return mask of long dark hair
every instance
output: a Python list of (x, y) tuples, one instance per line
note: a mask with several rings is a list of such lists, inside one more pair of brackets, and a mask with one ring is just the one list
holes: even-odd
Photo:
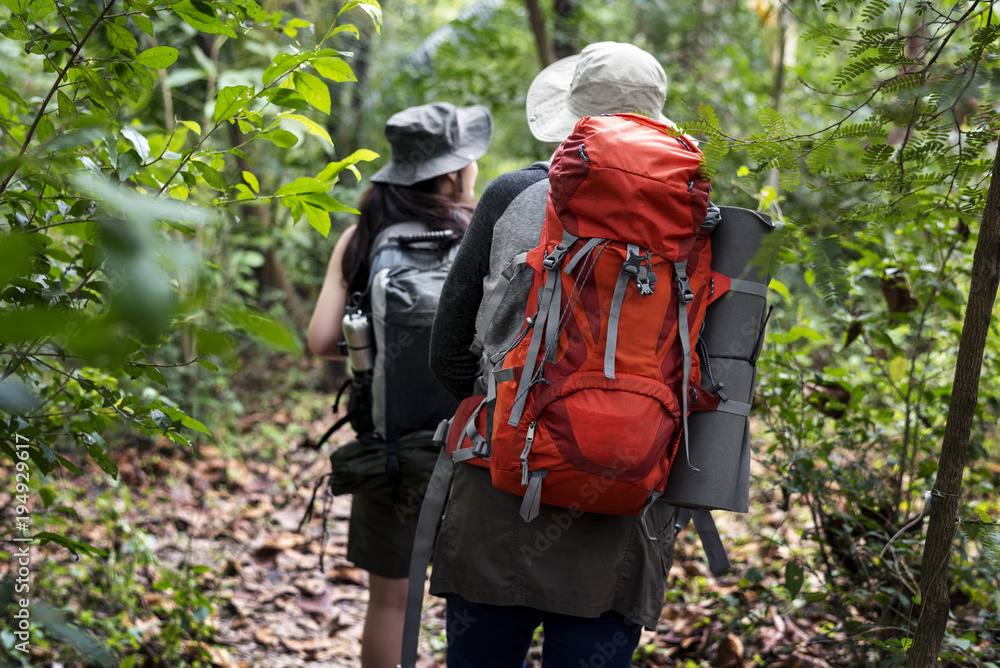
[(387, 226), (404, 222), (419, 222), (434, 230), (465, 231), (475, 205), (467, 196), (461, 195), (452, 196), (439, 194), (438, 176), (409, 186), (400, 186), (382, 183), (372, 183), (363, 194), (358, 207), (360, 215), (354, 235), (346, 248), (342, 264), (343, 276), (348, 288), (348, 296), (366, 289), (370, 267), (369, 254), (376, 238)]

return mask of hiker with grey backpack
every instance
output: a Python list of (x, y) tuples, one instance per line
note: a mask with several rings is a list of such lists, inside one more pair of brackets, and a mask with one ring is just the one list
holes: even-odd
[(362, 668), (389, 668), (399, 663), (410, 556), (422, 494), (437, 455), (432, 432), (441, 419), (453, 414), (457, 403), (428, 370), (430, 330), (443, 282), (474, 208), (473, 193), (478, 170), (476, 161), (488, 150), (493, 128), (489, 111), (481, 106), (458, 107), (444, 102), (404, 109), (390, 118), (384, 128), (392, 150), (392, 161), (377, 172), (362, 197), (358, 222), (341, 234), (334, 249), (308, 331), (309, 351), (330, 359), (349, 359), (348, 413), (322, 439), (349, 422), (358, 436), (332, 453), (328, 492), (353, 494), (346, 557), (369, 574), (369, 601), (362, 638), (361, 659)]

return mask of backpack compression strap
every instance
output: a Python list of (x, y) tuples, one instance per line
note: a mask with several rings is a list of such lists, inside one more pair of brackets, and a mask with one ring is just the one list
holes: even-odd
[(680, 531), (693, 520), (695, 528), (706, 554), (711, 572), (717, 576), (726, 572), (730, 569), (731, 565), (723, 545), (710, 510), (702, 509), (678, 508), (675, 523), (676, 530)]
[[(551, 333), (558, 326), (561, 288), (561, 281), (559, 275), (559, 267), (570, 246), (579, 238), (564, 230), (562, 240), (544, 260), (543, 264), (547, 274), (539, 305), (538, 311), (532, 324), (533, 331), (522, 373), (518, 386), (515, 401), (510, 410), (509, 426), (517, 426), (522, 416), (527, 397), (527, 393), (534, 381), (536, 363), (543, 339), (547, 331)], [(546, 330), (546, 323), (551, 317), (556, 321)]]
[(678, 325), (683, 357), (683, 365), (681, 391), (682, 407), (683, 435), (689, 468), (694, 471), (701, 471), (691, 463), (690, 453), (690, 444), (688, 430), (689, 387), (691, 371), (690, 329), (688, 320), (687, 305), (694, 299), (686, 272), (687, 260), (674, 263), (675, 273), (678, 290)]

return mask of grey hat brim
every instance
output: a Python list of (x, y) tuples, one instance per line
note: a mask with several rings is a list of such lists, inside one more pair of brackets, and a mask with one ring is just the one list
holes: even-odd
[[(529, 129), (536, 139), (547, 142), (561, 143), (572, 133), (581, 116), (569, 110), (570, 89), (577, 63), (580, 58), (580, 53), (559, 60), (541, 71), (531, 83), (526, 98), (526, 110)], [(660, 111), (652, 118), (675, 128), (674, 123), (665, 117)]]
[(371, 182), (406, 186), (460, 170), (483, 157), (489, 148), (493, 131), (493, 121), (489, 110), (485, 106), (476, 105), (456, 108), (456, 117), (458, 128), (459, 145), (453, 151), (430, 157), (420, 153), (415, 153), (405, 156), (394, 156), (392, 161), (380, 169), (370, 178)]

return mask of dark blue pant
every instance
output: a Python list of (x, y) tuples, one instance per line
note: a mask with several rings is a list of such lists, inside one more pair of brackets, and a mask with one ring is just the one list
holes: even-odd
[(536, 628), (541, 624), (544, 632), (542, 668), (628, 668), (640, 638), (641, 627), (631, 623), (618, 613), (608, 611), (595, 619), (550, 613), (524, 606), (500, 606), (472, 603), (454, 593), (447, 596), (447, 668), (519, 668), (523, 666)]

